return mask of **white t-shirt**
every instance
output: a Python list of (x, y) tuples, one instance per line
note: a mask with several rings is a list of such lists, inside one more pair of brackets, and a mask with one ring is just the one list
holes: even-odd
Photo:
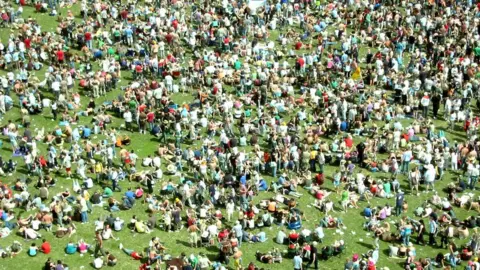
[(152, 161), (154, 166), (158, 168), (159, 167), (161, 166), (161, 161), (160, 157), (154, 157)]
[(39, 226), (41, 223), (42, 222), (38, 220), (34, 220), (31, 222), (31, 226), (33, 230), (39, 230)]
[(125, 122), (132, 122), (133, 118), (132, 120), (132, 113), (129, 111), (125, 111), (123, 115)]
[(151, 166), (153, 160), (149, 157), (148, 157), (144, 158), (144, 159), (142, 163), (143, 166)]
[(93, 261), (94, 267), (95, 269), (99, 269), (102, 268), (103, 264), (103, 259), (99, 257), (97, 258)]

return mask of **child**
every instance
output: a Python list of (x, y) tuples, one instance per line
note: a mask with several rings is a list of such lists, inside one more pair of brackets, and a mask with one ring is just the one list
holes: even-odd
[(31, 243), (33, 244), (29, 247), (28, 254), (31, 257), (35, 257), (37, 254), (38, 248), (35, 243)]

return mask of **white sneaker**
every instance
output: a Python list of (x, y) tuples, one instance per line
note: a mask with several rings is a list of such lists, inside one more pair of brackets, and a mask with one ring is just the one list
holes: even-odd
[(123, 249), (123, 244), (121, 242), (119, 245), (120, 250), (121, 249)]

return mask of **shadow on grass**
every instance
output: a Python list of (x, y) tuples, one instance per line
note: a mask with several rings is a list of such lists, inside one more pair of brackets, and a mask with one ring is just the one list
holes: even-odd
[(374, 245), (372, 244), (367, 243), (359, 241), (357, 241), (356, 244), (364, 247), (370, 249), (374, 249)]
[(192, 244), (186, 241), (178, 240), (177, 238), (176, 243), (176, 244), (180, 244), (188, 248), (189, 248), (193, 247), (190, 245)]

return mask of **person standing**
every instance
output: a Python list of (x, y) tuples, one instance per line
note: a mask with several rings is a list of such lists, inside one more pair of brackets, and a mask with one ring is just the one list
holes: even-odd
[(103, 248), (103, 241), (102, 237), (100, 233), (100, 231), (96, 231), (95, 234), (96, 246), (95, 244), (94, 256), (95, 258), (99, 256), (98, 255), (100, 252), (102, 256), (105, 256), (105, 252)]
[(57, 108), (57, 103), (55, 100), (51, 106), (51, 110), (53, 117), (52, 121), (56, 121), (57, 119), (57, 112), (58, 106)]
[(432, 216), (431, 218), (430, 216), (429, 225), (429, 245), (434, 246), (438, 245), (437, 244), (435, 239), (435, 235), (436, 235), (438, 229), (438, 225)]
[(345, 212), (346, 214), (348, 206), (348, 205), (350, 201), (350, 197), (349, 196), (350, 194), (348, 190), (346, 189), (342, 192), (341, 197), (341, 205), (344, 213)]
[(112, 187), (112, 191), (114, 191), (118, 190), (119, 192), (123, 192), (122, 191), (118, 184), (119, 180), (118, 177), (118, 173), (116, 168), (111, 168), (110, 179), (111, 177)]
[(240, 251), (238, 247), (235, 247), (234, 250), (233, 258), (234, 260), (234, 265), (236, 270), (240, 270), (243, 269), (241, 265), (242, 263), (242, 255), (243, 255), (242, 251)]
[(84, 224), (88, 222), (88, 214), (87, 216), (88, 207), (86, 199), (80, 195), (79, 202), (81, 209), (80, 208), (81, 214), (81, 218), (82, 224)]
[(123, 117), (125, 121), (125, 129), (128, 131), (132, 131), (132, 128), (133, 116), (130, 110), (127, 109), (123, 114)]
[(303, 269), (302, 265), (303, 261), (300, 255), (300, 253), (296, 252), (298, 253), (294, 256), (293, 261), (294, 266), (294, 270), (303, 270)]
[(153, 194), (154, 190), (153, 192), (153, 180), (151, 176), (148, 176), (147, 179), (147, 184), (148, 192), (149, 194)]
[(314, 265), (314, 269), (318, 269), (318, 251), (317, 247), (318, 243), (315, 241), (314, 241), (311, 246), (310, 249), (310, 256), (309, 261), (306, 266), (305, 269), (308, 269), (312, 264)]
[(430, 103), (430, 99), (429, 94), (430, 93), (426, 92), (425, 93), (420, 102), (421, 102), (422, 110), (423, 114), (423, 118), (425, 118), (425, 120), (428, 116), (428, 111)]
[(404, 195), (403, 191), (399, 190), (397, 194), (396, 195), (396, 205), (395, 210), (396, 216), (399, 216), (402, 212), (403, 205), (404, 201)]
[(470, 171), (470, 180), (469, 185), (471, 190), (475, 190), (475, 187), (478, 181), (478, 178), (480, 174), (479, 165), (475, 165), (471, 164), (472, 168)]
[(423, 237), (425, 232), (425, 226), (424, 221), (425, 220), (421, 219), (419, 221), (418, 231), (417, 240), (417, 244), (421, 245), (425, 245), (425, 242)]
[(236, 225), (232, 228), (238, 241), (239, 248), (240, 247), (241, 247), (243, 236), (243, 231), (242, 227), (240, 223), (241, 222), (237, 220), (236, 223)]
[(408, 173), (409, 171), (409, 165), (411, 160), (413, 156), (413, 154), (411, 148), (409, 147), (408, 149), (403, 152), (401, 159), (402, 162), (401, 167), (401, 173)]
[(433, 118), (436, 119), (438, 115), (438, 112), (440, 107), (441, 99), (442, 99), (439, 93), (435, 93), (432, 97), (431, 102), (432, 102), (433, 110)]

